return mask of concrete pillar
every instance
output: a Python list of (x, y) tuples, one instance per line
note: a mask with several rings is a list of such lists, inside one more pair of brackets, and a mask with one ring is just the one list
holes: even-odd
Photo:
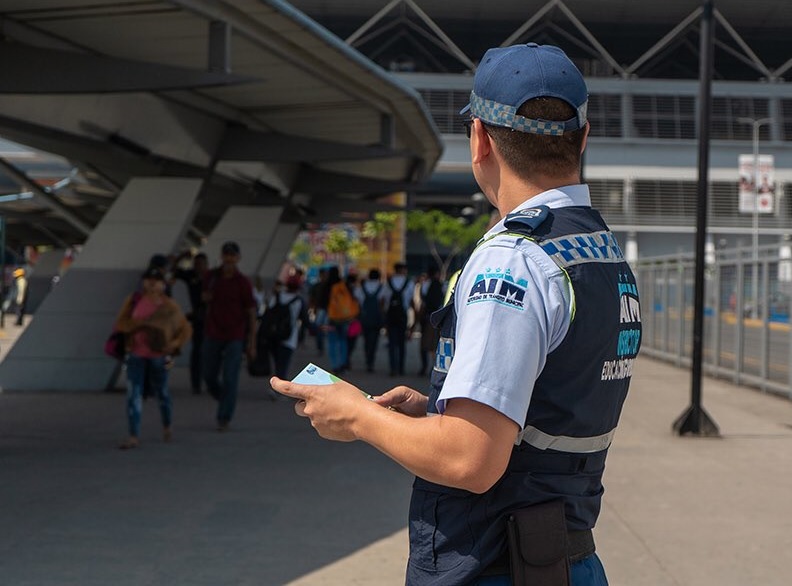
[(272, 244), (261, 261), (257, 274), (261, 276), (266, 287), (269, 287), (277, 277), (280, 270), (286, 260), (300, 229), (299, 224), (279, 224), (276, 229)]
[(26, 330), (0, 365), (0, 387), (12, 390), (73, 390), (94, 391), (104, 389), (115, 375), (117, 363), (103, 354), (103, 346), (125, 296), (135, 289), (151, 255), (173, 251), (191, 218), (192, 209), (202, 183), (200, 179), (166, 178), (136, 178), (129, 182), (114, 204), (90, 236), (73, 265), (43, 302)]
[(28, 295), (27, 312), (33, 315), (49, 293), (52, 287), (53, 282), (53, 278), (60, 275), (61, 269), (66, 252), (66, 249), (52, 249), (44, 252), (39, 256), (35, 265), (30, 273), (28, 280), (29, 291)]
[(235, 206), (228, 209), (208, 238), (204, 251), (207, 255), (211, 266), (217, 266), (220, 259), (220, 250), (223, 243), (230, 240), (238, 243), (241, 250), (241, 259), (239, 268), (242, 273), (251, 278), (257, 275), (263, 259), (277, 238), (279, 221), (283, 207), (278, 206)]

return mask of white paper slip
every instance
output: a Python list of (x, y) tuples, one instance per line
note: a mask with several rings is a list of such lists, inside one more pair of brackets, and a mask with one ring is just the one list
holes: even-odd
[(310, 363), (291, 381), (299, 384), (312, 385), (329, 385), (340, 381), (341, 379), (318, 366)]

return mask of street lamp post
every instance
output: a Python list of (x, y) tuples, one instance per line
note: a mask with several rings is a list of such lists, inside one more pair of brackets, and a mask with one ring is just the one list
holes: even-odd
[(765, 118), (757, 119), (745, 117), (739, 117), (736, 122), (752, 125), (753, 129), (752, 139), (753, 141), (753, 151), (754, 183), (753, 190), (754, 194), (753, 209), (753, 254), (752, 289), (752, 308), (751, 315), (755, 320), (759, 315), (759, 258), (758, 249), (759, 229), (758, 216), (760, 175), (759, 166), (759, 130), (761, 126), (769, 124), (773, 121), (772, 118)]

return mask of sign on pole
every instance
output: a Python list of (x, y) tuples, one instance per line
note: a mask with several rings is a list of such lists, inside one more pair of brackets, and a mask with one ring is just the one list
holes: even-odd
[(776, 186), (774, 172), (774, 155), (759, 155), (758, 191), (755, 186), (757, 175), (754, 168), (754, 155), (750, 154), (739, 155), (739, 212), (748, 214), (759, 213), (774, 213), (774, 207)]

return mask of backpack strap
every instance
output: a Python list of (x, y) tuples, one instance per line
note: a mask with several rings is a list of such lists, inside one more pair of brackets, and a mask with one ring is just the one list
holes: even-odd
[(405, 281), (402, 287), (398, 290), (394, 287), (391, 277), (388, 280), (388, 285), (392, 292), (398, 294), (402, 294), (406, 288), (409, 281), (405, 277)]
[(374, 299), (378, 298), (382, 289), (383, 285), (381, 282), (373, 293), (368, 293), (365, 287), (361, 287), (365, 299), (376, 298)]

